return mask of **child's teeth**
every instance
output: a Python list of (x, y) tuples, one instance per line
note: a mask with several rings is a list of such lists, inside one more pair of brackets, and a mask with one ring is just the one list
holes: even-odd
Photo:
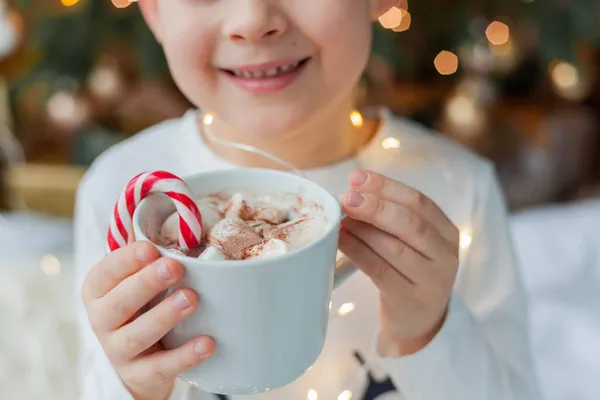
[(264, 72), (264, 74), (269, 77), (271, 77), (277, 75), (278, 71), (278, 68), (272, 68), (268, 70)]
[(289, 71), (299, 66), (300, 62), (297, 62), (283, 66), (271, 68), (267, 70), (263, 71), (253, 71), (255, 72), (247, 71), (233, 71), (234, 75), (238, 77), (249, 78), (255, 78), (272, 77), (276, 76), (281, 73)]

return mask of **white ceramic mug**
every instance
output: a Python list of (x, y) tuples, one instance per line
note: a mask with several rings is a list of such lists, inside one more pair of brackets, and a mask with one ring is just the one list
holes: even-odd
[[(214, 338), (217, 344), (214, 356), (206, 362), (182, 374), (181, 378), (208, 392), (233, 395), (258, 393), (286, 385), (297, 379), (315, 362), (323, 347), (328, 323), (329, 308), (332, 289), (355, 270), (350, 266), (335, 268), (340, 224), (342, 214), (340, 204), (326, 189), (299, 176), (273, 170), (245, 168), (202, 173), (185, 179), (194, 195), (205, 195), (226, 190), (251, 188), (259, 194), (297, 193), (307, 200), (323, 205), (328, 224), (325, 234), (304, 247), (279, 257), (269, 259), (238, 261), (208, 261), (175, 255), (158, 246), (162, 255), (178, 260), (186, 269), (184, 279), (168, 292), (187, 286), (200, 293), (199, 309), (165, 336), (162, 343), (168, 348), (177, 347), (200, 335), (208, 335)], [(133, 222), (136, 239), (145, 240), (156, 235), (162, 223), (174, 210), (173, 204), (164, 196), (151, 196), (141, 202), (134, 213)]]

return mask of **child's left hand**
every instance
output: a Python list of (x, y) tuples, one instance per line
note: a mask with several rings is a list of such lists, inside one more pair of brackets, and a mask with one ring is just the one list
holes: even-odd
[(459, 232), (450, 220), (434, 202), (418, 191), (379, 174), (362, 170), (355, 170), (349, 175), (351, 190), (344, 195), (343, 206), (347, 216), (342, 223), (340, 238), (340, 250), (354, 262), (357, 267), (370, 277), (380, 291), (381, 313), (381, 331), (379, 347), (380, 354), (386, 356), (401, 356), (417, 352), (426, 346), (435, 336), (443, 324), (458, 267), (459, 243)]

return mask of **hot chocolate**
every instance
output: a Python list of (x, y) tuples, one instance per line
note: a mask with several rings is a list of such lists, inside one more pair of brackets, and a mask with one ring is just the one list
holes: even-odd
[(319, 238), (326, 230), (327, 222), (322, 207), (316, 203), (303, 200), (301, 196), (290, 194), (278, 196), (255, 196), (236, 191), (232, 196), (223, 193), (206, 196), (195, 199), (203, 218), (203, 238), (200, 246), (183, 252), (177, 245), (179, 234), (179, 217), (177, 213), (170, 215), (163, 224), (158, 237), (153, 239), (156, 243), (177, 253), (205, 260), (235, 260), (262, 259), (278, 256), (300, 248)]

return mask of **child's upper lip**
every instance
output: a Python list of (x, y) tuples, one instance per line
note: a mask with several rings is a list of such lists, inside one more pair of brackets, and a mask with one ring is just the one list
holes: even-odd
[(244, 71), (252, 72), (256, 72), (268, 70), (268, 69), (281, 67), (296, 63), (299, 63), (308, 59), (310, 57), (305, 57), (303, 58), (292, 58), (279, 61), (265, 62), (261, 63), (232, 66), (225, 67), (219, 69), (234, 71), (246, 72)]

